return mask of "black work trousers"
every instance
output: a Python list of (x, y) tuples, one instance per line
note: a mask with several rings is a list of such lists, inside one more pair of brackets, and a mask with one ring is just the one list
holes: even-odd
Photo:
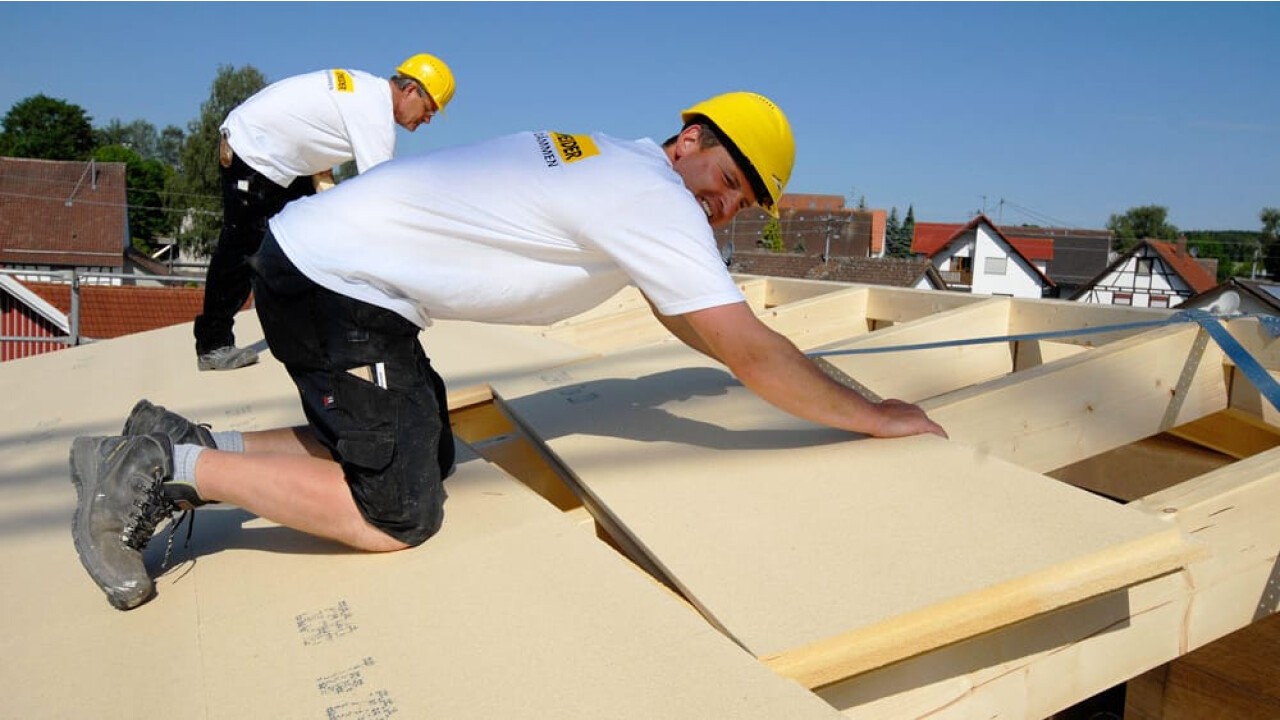
[(299, 177), (288, 187), (282, 187), (244, 163), (238, 156), (232, 155), (230, 167), (220, 167), (224, 223), (207, 271), (202, 314), (195, 319), (194, 328), (197, 355), (201, 355), (235, 343), (233, 331), (234, 317), (249, 298), (251, 290), (251, 271), (245, 260), (258, 250), (267, 227), (267, 221), (283, 209), (287, 202), (316, 193), (310, 176)]

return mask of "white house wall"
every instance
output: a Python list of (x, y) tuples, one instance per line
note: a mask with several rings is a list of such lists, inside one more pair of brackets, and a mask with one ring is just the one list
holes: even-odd
[[(967, 234), (964, 239), (954, 243), (936, 256), (935, 261), (940, 271), (952, 270), (953, 258), (972, 257), (972, 271), (971, 292), (977, 294), (1003, 295), (1026, 298), (1043, 298), (1042, 280), (1036, 270), (1006, 244), (1002, 242), (983, 224)], [(1004, 260), (1004, 274), (988, 273), (987, 259)]]

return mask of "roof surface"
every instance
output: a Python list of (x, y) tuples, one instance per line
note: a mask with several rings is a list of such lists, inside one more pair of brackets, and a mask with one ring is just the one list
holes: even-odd
[[(203, 288), (81, 285), (80, 332), (82, 336), (95, 339), (107, 339), (192, 321), (202, 310)], [(71, 312), (71, 293), (69, 284), (25, 283), (30, 290), (64, 313)]]
[(1152, 240), (1146, 241), (1167, 264), (1171, 267), (1191, 286), (1193, 293), (1200, 293), (1209, 290), (1217, 285), (1216, 277), (1186, 250), (1185, 243), (1175, 243)]
[(32, 159), (0, 158), (0, 265), (122, 267), (127, 234), (125, 163), (108, 162), (56, 161)]
[[(7, 578), (0, 644), (12, 670), (0, 676), (6, 707), (24, 717), (69, 717), (92, 705), (102, 717), (433, 717), (466, 718), (835, 717), (806, 690), (848, 676), (848, 685), (821, 700), (863, 718), (988, 715), (1046, 718), (1088, 689), (1067, 666), (1108, 664), (1122, 643), (1143, 647), (1157, 664), (1238, 614), (1256, 614), (1258, 593), (1193, 614), (1183, 588), (1237, 584), (1234, 562), (1244, 556), (1258, 567), (1260, 592), (1274, 575), (1275, 544), (1226, 526), (1235, 516), (1188, 500), (1117, 504), (1047, 474), (1223, 410), (1230, 394), (1223, 354), (1191, 325), (1114, 330), (1081, 344), (1045, 342), (1015, 354), (1007, 343), (959, 344), (911, 352), (828, 355), (828, 364), (872, 393), (921, 403), (953, 436), (871, 440), (808, 425), (759, 400), (709, 359), (674, 341), (634, 290), (579, 318), (538, 328), (440, 322), (421, 338), (455, 399), (480, 382), (489, 385), (514, 423), (475, 435), (475, 451), (526, 482), (510, 438), (530, 437), (531, 458), (553, 458), (618, 547), (597, 540), (597, 527), (558, 513), (507, 474), (468, 455), (459, 459), (442, 534), (418, 550), (380, 555), (354, 554), (230, 507), (201, 510), (188, 550), (175, 543), (176, 564), (157, 579), (160, 598), (126, 614), (111, 610), (78, 564), (67, 527), (76, 501), (65, 460), (73, 436), (117, 433), (130, 405), (143, 395), (220, 430), (255, 430), (297, 423), (303, 416), (285, 369), (272, 357), (235, 373), (199, 373), (190, 361), (190, 327), (178, 326), (0, 365), (0, 387), (13, 410), (0, 416), (0, 528)], [(750, 277), (740, 282), (755, 311), (804, 350), (850, 351), (1165, 318), (1169, 311)], [(1232, 532), (1232, 546), (1179, 575), (1191, 549), (1181, 536), (1184, 521), (1212, 541), (1215, 523)], [(1274, 511), (1237, 492), (1226, 509), (1256, 512), (1270, 533)], [(137, 647), (146, 665), (102, 661), (104, 648)], [(236, 323), (245, 344), (262, 345), (257, 319), (247, 312)], [(1239, 319), (1239, 339), (1261, 356), (1263, 337)], [(1092, 676), (1109, 687), (1134, 673), (1130, 664)], [(1007, 695), (989, 701), (990, 676), (1019, 683)], [(146, 551), (153, 570), (166, 550), (161, 536)], [(664, 571), (666, 587), (643, 576), (636, 566)], [(1249, 484), (1248, 468), (1235, 467), (1230, 479)]]

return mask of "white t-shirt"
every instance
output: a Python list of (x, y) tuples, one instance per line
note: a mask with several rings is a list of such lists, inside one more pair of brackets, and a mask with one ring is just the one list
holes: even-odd
[(743, 297), (726, 268), (703, 210), (672, 167), (663, 150), (651, 140), (623, 141), (603, 135), (527, 132), (387, 162), (329, 191), (291, 203), (269, 223), (283, 251), (306, 276), (325, 288), (393, 311), (425, 328), (433, 318), (521, 324), (550, 323), (590, 309), (632, 282), (665, 314), (672, 315), (743, 301)]
[(326, 171), (354, 159), (361, 173), (393, 157), (396, 140), (390, 81), (359, 70), (331, 69), (291, 77), (267, 86), (230, 112), (221, 127), (235, 153), (248, 165), (284, 188), (297, 178)]

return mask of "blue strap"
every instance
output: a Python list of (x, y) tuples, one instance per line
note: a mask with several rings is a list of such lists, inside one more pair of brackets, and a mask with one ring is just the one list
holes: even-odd
[[(1159, 320), (1140, 321), (1084, 328), (1013, 335), (993, 336), (903, 345), (811, 352), (806, 355), (812, 358), (921, 350), (1003, 342), (1016, 342), (1069, 337), (1169, 325), (1177, 323), (1196, 322), (1204, 329), (1220, 348), (1277, 410), (1280, 410), (1280, 385), (1271, 375), (1220, 323), (1216, 317), (1202, 310), (1183, 310)], [(1272, 338), (1280, 334), (1280, 318), (1262, 315), (1255, 316)]]
[(806, 354), (812, 358), (834, 356), (868, 354), (888, 352), (909, 351), (1002, 342), (1016, 342), (1055, 338), (1073, 337), (1108, 332), (1162, 326), (1180, 322), (1188, 322), (1192, 318), (1184, 317), (1179, 313), (1160, 320), (1141, 321), (1084, 328), (1013, 335), (990, 336), (913, 344), (812, 352)]
[[(1256, 389), (1278, 410), (1280, 410), (1280, 385), (1271, 375), (1219, 322), (1215, 317), (1203, 311), (1190, 310), (1185, 312), (1201, 326), (1251, 382)], [(1264, 324), (1270, 333), (1273, 328)]]

